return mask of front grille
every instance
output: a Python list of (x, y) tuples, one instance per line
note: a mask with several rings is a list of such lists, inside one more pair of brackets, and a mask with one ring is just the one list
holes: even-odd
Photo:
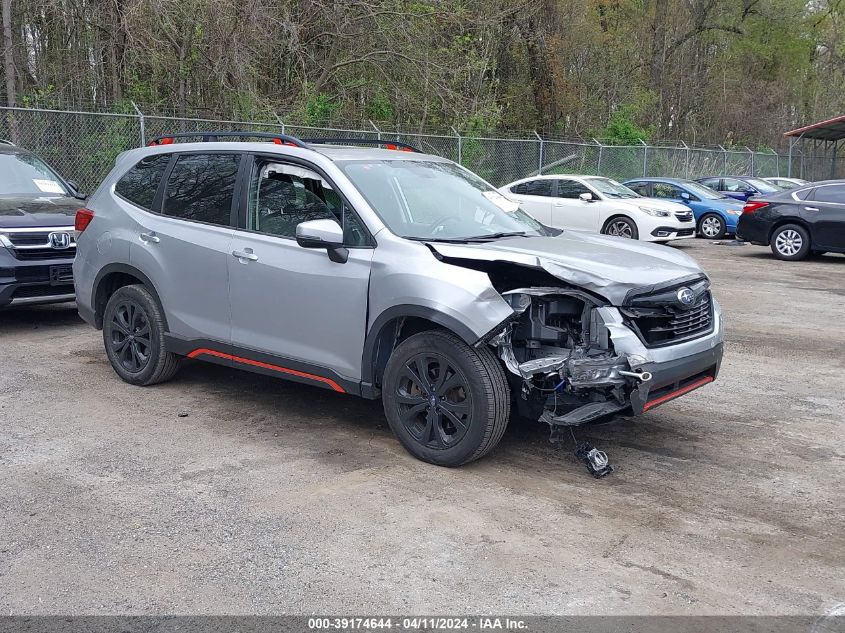
[(17, 259), (25, 261), (55, 259), (72, 259), (75, 255), (76, 250), (74, 246), (66, 249), (43, 248), (22, 250), (13, 250), (13, 253)]
[[(11, 245), (11, 251), (17, 259), (25, 261), (63, 259), (71, 259), (75, 256), (76, 246), (72, 227), (58, 227), (54, 228), (44, 227), (29, 229), (14, 229), (0, 230)], [(51, 233), (56, 233), (60, 237), (64, 236), (67, 245), (63, 248), (56, 248), (51, 240)]]
[(684, 212), (679, 212), (675, 213), (675, 217), (682, 222), (687, 222), (692, 221), (693, 217), (692, 213), (688, 211)]
[(669, 305), (654, 309), (645, 314), (640, 314), (631, 318), (631, 323), (645, 344), (652, 347), (670, 344), (699, 337), (711, 331), (713, 326), (713, 310), (712, 301), (709, 291), (700, 298), (698, 302), (687, 309)]

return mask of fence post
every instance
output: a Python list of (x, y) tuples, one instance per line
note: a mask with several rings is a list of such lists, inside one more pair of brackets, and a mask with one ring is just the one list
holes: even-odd
[(792, 159), (793, 151), (794, 137), (789, 137), (788, 160), (788, 170), (787, 177), (791, 178), (792, 174)]
[(377, 139), (381, 141), (381, 131), (373, 122), (373, 121), (368, 119), (368, 121), (377, 133)]
[(644, 148), (643, 153), (644, 151), (643, 158), (643, 177), (647, 177), (647, 173), (648, 145), (641, 139), (639, 139), (640, 143), (642, 144)]
[(451, 130), (457, 138), (458, 164), (462, 164), (462, 138), (460, 134), (454, 127), (455, 126), (450, 126)]
[(538, 171), (538, 175), (542, 175), (542, 173), (544, 162), (544, 142), (542, 137), (534, 129), (533, 133), (539, 142), (539, 148)]
[(278, 122), (281, 127), (281, 133), (285, 135), (285, 124), (281, 117), (276, 113), (274, 111), (274, 116)]
[(746, 150), (748, 150), (750, 154), (751, 164), (751, 174), (749, 174), (753, 177), (755, 175), (754, 172), (755, 163), (754, 159), (755, 153), (747, 146), (746, 145)]
[(685, 166), (684, 175), (685, 179), (689, 179), (689, 170), (690, 150), (686, 143), (682, 140), (681, 142), (685, 150)]
[(723, 173), (726, 174), (728, 173), (728, 167), (727, 169), (728, 164), (727, 151), (723, 146), (719, 145), (717, 146), (722, 150), (723, 154), (724, 164)]
[(596, 138), (591, 139), (599, 146), (599, 152), (597, 166), (596, 175), (601, 175), (601, 170), (602, 156), (603, 146)]
[(131, 101), (131, 104), (136, 112), (139, 120), (140, 135), (141, 143), (141, 147), (146, 146), (145, 129), (145, 123), (144, 116), (142, 112), (138, 107), (134, 101)]

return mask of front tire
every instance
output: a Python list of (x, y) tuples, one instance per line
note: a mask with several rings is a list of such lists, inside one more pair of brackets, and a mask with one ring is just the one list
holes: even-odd
[(420, 460), (443, 466), (459, 466), (482, 457), (498, 444), (508, 424), (510, 409), (509, 387), (501, 364), (489, 348), (471, 348), (453, 334), (439, 329), (413, 335), (398, 345), (390, 357), (385, 370), (382, 393), (385, 415), (393, 432), (408, 451)]
[(810, 251), (810, 238), (809, 234), (805, 228), (796, 224), (786, 224), (777, 228), (772, 235), (770, 241), (770, 247), (774, 255), (779, 259), (789, 261), (797, 261), (805, 259)]
[(103, 337), (105, 349), (114, 371), (126, 382), (135, 385), (147, 386), (172, 379), (179, 367), (180, 357), (167, 351), (164, 344), (165, 327), (161, 309), (153, 295), (142, 285), (121, 286), (109, 299), (104, 312), (103, 325)]
[(637, 226), (633, 220), (624, 216), (619, 216), (609, 219), (603, 228), (602, 233), (608, 235), (626, 238), (635, 240), (639, 239)]
[(698, 230), (699, 234), (706, 239), (722, 239), (726, 234), (726, 224), (723, 218), (716, 214), (711, 213), (703, 216), (699, 221)]

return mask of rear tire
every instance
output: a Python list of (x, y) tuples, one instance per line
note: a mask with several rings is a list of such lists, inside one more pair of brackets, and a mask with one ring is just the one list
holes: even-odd
[(777, 227), (770, 238), (770, 247), (774, 255), (779, 259), (789, 261), (797, 261), (805, 259), (810, 251), (810, 237), (808, 232), (803, 226), (795, 224), (788, 224)]
[(726, 224), (723, 218), (717, 214), (712, 213), (708, 213), (701, 218), (698, 225), (698, 230), (699, 234), (706, 239), (722, 239), (726, 234)]
[(134, 385), (146, 386), (170, 380), (178, 370), (181, 358), (165, 349), (164, 338), (166, 330), (161, 309), (153, 295), (142, 285), (121, 286), (109, 299), (104, 312), (103, 327), (103, 337), (106, 353), (114, 370), (124, 381)]
[(635, 222), (629, 218), (624, 216), (616, 216), (608, 220), (602, 230), (603, 234), (637, 240), (639, 239), (637, 226)]
[(443, 466), (459, 466), (482, 457), (498, 444), (508, 424), (510, 409), (510, 392), (502, 365), (488, 347), (472, 348), (450, 332), (434, 330), (413, 335), (398, 345), (389, 358), (385, 371), (382, 392), (384, 411), (391, 429), (405, 448), (419, 460)]

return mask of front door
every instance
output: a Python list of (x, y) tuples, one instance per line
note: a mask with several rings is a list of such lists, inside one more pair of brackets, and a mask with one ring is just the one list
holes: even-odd
[[(332, 185), (314, 170), (275, 158), (256, 157), (247, 175), (248, 187), (244, 227), (235, 231), (228, 260), (233, 352), (236, 362), (243, 358), (292, 378), (338, 390), (337, 378), (359, 381), (361, 376), (362, 351), (364, 344), (370, 268), (373, 252), (369, 236), (361, 223)], [(296, 225), (314, 219), (334, 219), (343, 224), (349, 259), (342, 263), (330, 260), (326, 250), (300, 248), (295, 239)]]
[(814, 246), (839, 250), (845, 248), (845, 184), (821, 185), (813, 190), (813, 201), (806, 201), (802, 207), (802, 215), (811, 223)]
[[(568, 179), (557, 179), (557, 189), (552, 208), (552, 225), (559, 228), (595, 232), (599, 232), (601, 228), (601, 208), (604, 203), (595, 192), (579, 181)], [(587, 201), (580, 198), (581, 194), (589, 193), (593, 198)]]

